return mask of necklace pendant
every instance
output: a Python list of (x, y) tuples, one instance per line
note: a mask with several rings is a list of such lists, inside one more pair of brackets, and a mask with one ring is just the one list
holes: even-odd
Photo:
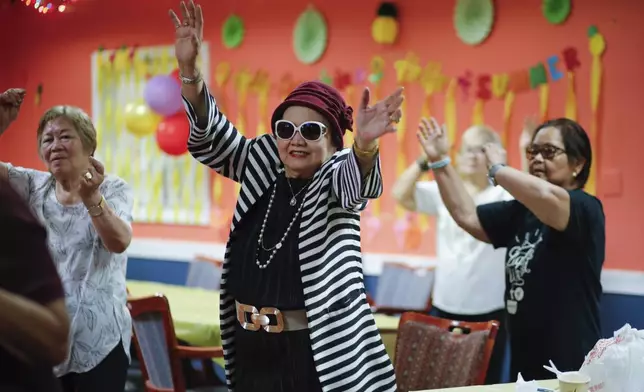
[(297, 203), (297, 199), (294, 197), (292, 197), (289, 204), (291, 205), (289, 206), (295, 206)]

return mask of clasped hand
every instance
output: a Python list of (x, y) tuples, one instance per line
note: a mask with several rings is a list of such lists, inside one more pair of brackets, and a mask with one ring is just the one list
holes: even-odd
[(86, 172), (83, 173), (81, 177), (78, 192), (84, 204), (88, 207), (96, 206), (100, 203), (101, 197), (99, 189), (100, 185), (103, 183), (104, 179), (105, 168), (99, 161), (92, 157), (89, 157), (89, 166)]
[(16, 120), (22, 103), (26, 94), (25, 89), (12, 88), (0, 94), (0, 134), (6, 130), (12, 122)]

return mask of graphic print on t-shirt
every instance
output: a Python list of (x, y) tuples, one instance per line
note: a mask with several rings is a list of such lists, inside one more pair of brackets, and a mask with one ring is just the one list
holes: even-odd
[(532, 271), (528, 267), (529, 262), (533, 259), (537, 247), (543, 240), (541, 229), (537, 229), (533, 232), (526, 232), (522, 242), (518, 236), (515, 239), (516, 245), (512, 246), (508, 251), (506, 265), (506, 269), (508, 276), (508, 286), (509, 298), (507, 298), (506, 307), (509, 314), (516, 314), (519, 304), (523, 299), (525, 294), (523, 287), (525, 283), (524, 276)]

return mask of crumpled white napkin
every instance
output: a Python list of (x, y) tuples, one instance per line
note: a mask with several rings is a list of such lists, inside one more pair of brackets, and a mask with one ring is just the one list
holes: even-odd
[(535, 380), (529, 381), (525, 381), (519, 372), (518, 377), (516, 384), (516, 392), (553, 392), (553, 390), (541, 387), (538, 384)]

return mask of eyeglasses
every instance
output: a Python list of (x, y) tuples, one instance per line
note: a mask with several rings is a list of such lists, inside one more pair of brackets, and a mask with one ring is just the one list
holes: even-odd
[(533, 144), (526, 148), (526, 159), (530, 160), (534, 159), (537, 155), (541, 154), (544, 159), (548, 160), (552, 160), (557, 156), (565, 152), (565, 150), (561, 148), (548, 144), (541, 145)]
[(275, 124), (275, 133), (278, 138), (284, 140), (289, 140), (293, 138), (296, 132), (299, 132), (300, 134), (305, 140), (314, 142), (319, 140), (326, 134), (327, 128), (323, 123), (315, 121), (308, 121), (304, 122), (298, 126), (287, 120), (278, 120)]

